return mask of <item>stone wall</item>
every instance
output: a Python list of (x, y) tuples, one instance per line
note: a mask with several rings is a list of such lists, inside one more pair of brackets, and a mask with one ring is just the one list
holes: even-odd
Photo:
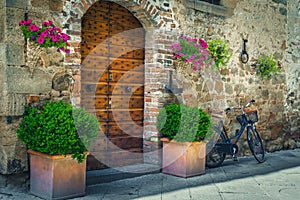
[[(226, 106), (233, 106), (242, 105), (252, 99), (256, 100), (256, 108), (259, 112), (260, 119), (258, 126), (264, 140), (267, 151), (273, 151), (281, 149), (299, 147), (299, 117), (297, 99), (297, 94), (293, 93), (291, 98), (296, 99), (296, 103), (292, 105), (294, 111), (290, 112), (288, 119), (286, 115), (288, 92), (286, 81), (295, 82), (293, 91), (297, 90), (299, 80), (294, 78), (299, 76), (294, 73), (298, 64), (291, 64), (295, 67), (290, 67), (289, 61), (286, 54), (288, 41), (287, 34), (290, 26), (287, 22), (287, 1), (278, 1), (274, 0), (262, 1), (258, 0), (250, 1), (242, 1), (233, 1), (235, 8), (232, 15), (227, 16), (222, 12), (209, 12), (209, 10), (197, 9), (199, 5), (192, 6), (188, 9), (179, 9), (175, 16), (177, 16), (180, 26), (181, 33), (193, 37), (202, 37), (208, 39), (222, 38), (228, 40), (233, 53), (233, 56), (228, 66), (223, 71), (225, 75), (221, 74), (222, 83), (219, 84), (225, 94)], [(279, 76), (270, 80), (260, 78), (256, 74), (253, 65), (256, 61), (258, 57), (262, 53), (273, 55), (280, 59), (280, 63), (282, 70)], [(243, 38), (248, 39), (247, 50), (250, 58), (248, 64), (242, 64), (238, 58), (242, 49)], [(226, 124), (232, 135), (239, 126), (233, 114), (226, 119)], [(290, 80), (291, 76), (287, 77), (288, 71), (293, 71), (294, 80)], [(242, 148), (247, 144), (241, 141), (242, 153), (247, 149)], [(291, 133), (289, 126), (293, 126), (294, 133)], [(295, 50), (291, 56), (296, 55)], [(210, 109), (220, 109), (215, 105), (216, 107)], [(298, 30), (294, 26), (293, 31)], [(211, 6), (213, 11), (215, 6)], [(298, 49), (295, 45), (294, 49)], [(298, 138), (294, 136), (298, 134)]]
[[(219, 112), (228, 106), (244, 104), (252, 98), (256, 99), (256, 107), (259, 111), (260, 121), (258, 125), (268, 151), (299, 147), (299, 109), (300, 105), (299, 80), (299, 51), (299, 0), (273, 0), (225, 0), (221, 1), (221, 6), (212, 5), (205, 2), (188, 0), (112, 0), (130, 10), (143, 25), (146, 31), (145, 72), (145, 89), (144, 140), (145, 162), (159, 163), (160, 157), (160, 145), (158, 141), (160, 136), (156, 128), (156, 118), (159, 111), (165, 103), (175, 100), (191, 105), (196, 104), (208, 110)], [(15, 131), (22, 116), (24, 105), (38, 103), (51, 99), (71, 101), (76, 106), (80, 106), (80, 64), (81, 18), (87, 10), (96, 0), (1, 0), (0, 5), (0, 147), (0, 173), (9, 174), (27, 170), (27, 158), (24, 146), (17, 140)], [(174, 68), (175, 63), (171, 55), (169, 48), (179, 34), (184, 34), (193, 37), (202, 37), (207, 39), (222, 38), (229, 41), (233, 56), (228, 66), (223, 70), (224, 74), (208, 72), (203, 84), (201, 75), (182, 68)], [(17, 24), (23, 18), (26, 10), (30, 19), (39, 24), (46, 20), (51, 20), (71, 36), (71, 54), (64, 56), (52, 50), (42, 51), (35, 65), (27, 66), (36, 61), (31, 59), (35, 47), (26, 44)], [(261, 53), (267, 53), (279, 57), (282, 71), (278, 77), (270, 80), (262, 79), (257, 76), (252, 66)], [(165, 87), (168, 83), (170, 70), (174, 72), (173, 79), (175, 86), (183, 88), (183, 94), (174, 94), (166, 92)], [(247, 49), (250, 59), (247, 64), (242, 64), (239, 59), (242, 46), (242, 38), (248, 38)], [(232, 114), (226, 122), (232, 134), (238, 126)], [(242, 140), (241, 144), (241, 154), (247, 153)]]
[(292, 139), (299, 141), (300, 135), (300, 84), (300, 35), (300, 2), (296, 0), (287, 1), (287, 43), (286, 54), (287, 68), (286, 72), (287, 76), (287, 99), (285, 112), (285, 116), (288, 122), (289, 127), (287, 125), (286, 131), (290, 133)]
[(1, 90), (0, 95), (0, 173), (7, 174), (22, 172), (28, 170), (26, 148), (17, 138), (16, 133), (25, 105), (41, 102), (52, 99), (57, 100), (63, 99), (70, 102), (69, 84), (71, 80), (70, 78), (69, 71), (64, 68), (63, 63), (64, 57), (53, 49), (47, 50), (41, 50), (39, 55), (34, 59), (34, 55), (37, 51), (35, 46), (25, 42), (22, 34), (18, 26), (19, 21), (23, 19), (26, 12), (28, 13), (28, 17), (38, 24), (46, 20), (53, 20), (55, 24), (62, 25), (60, 18), (62, 12), (63, 1), (33, 0), (29, 1), (19, 0), (2, 0), (0, 6), (0, 47), (0, 79), (0, 86)]

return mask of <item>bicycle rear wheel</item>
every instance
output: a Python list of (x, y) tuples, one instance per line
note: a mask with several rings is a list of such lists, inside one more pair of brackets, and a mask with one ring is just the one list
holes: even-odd
[(263, 145), (262, 140), (258, 132), (255, 128), (256, 127), (251, 127), (247, 129), (247, 137), (248, 143), (250, 150), (255, 158), (259, 163), (261, 163), (265, 161), (265, 150)]
[(226, 156), (226, 153), (218, 151), (215, 146), (215, 145), (214, 141), (217, 141), (217, 143), (224, 143), (226, 142), (226, 138), (224, 134), (220, 131), (215, 131), (217, 132), (215, 136), (218, 137), (214, 140), (211, 140), (206, 146), (207, 147), (206, 164), (207, 167), (212, 168), (219, 167), (223, 162)]

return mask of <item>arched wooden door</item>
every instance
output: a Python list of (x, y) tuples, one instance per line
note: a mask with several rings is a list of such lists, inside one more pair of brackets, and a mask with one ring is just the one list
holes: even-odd
[(81, 49), (81, 104), (91, 112), (95, 112), (99, 119), (101, 124), (102, 132), (99, 136), (93, 143), (90, 149), (92, 155), (88, 159), (88, 170), (100, 169), (102, 168), (129, 165), (143, 162), (143, 144), (144, 90), (144, 60), (145, 32), (140, 23), (127, 9), (113, 2), (100, 1), (93, 4), (82, 18)]

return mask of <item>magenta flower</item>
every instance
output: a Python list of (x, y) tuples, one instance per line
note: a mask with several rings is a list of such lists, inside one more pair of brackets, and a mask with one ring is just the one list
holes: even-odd
[(43, 44), (44, 42), (44, 38), (40, 36), (37, 40), (37, 41), (39, 44)]
[(65, 42), (69, 39), (69, 35), (65, 34), (66, 33), (61, 33), (61, 35), (63, 39), (64, 42), (65, 40)]
[(44, 48), (59, 47), (56, 51), (61, 52), (70, 53), (70, 50), (66, 48), (71, 45), (68, 43), (69, 35), (61, 32), (61, 29), (54, 25), (52, 21), (51, 20), (43, 22), (42, 23), (42, 28), (38, 27), (36, 24), (32, 23), (31, 19), (27, 20), (22, 20), (19, 22), (20, 28), (26, 39), (29, 39)]
[(49, 35), (48, 30), (50, 29), (45, 29), (42, 33), (41, 31), (41, 36), (46, 37), (50, 36)]
[(28, 21), (24, 20), (24, 24), (25, 26), (29, 26), (32, 22), (32, 20), (30, 19), (26, 20)]
[(208, 48), (208, 44), (205, 42), (203, 43), (201, 43), (201, 47), (205, 49)]
[(35, 24), (31, 24), (33, 25), (30, 25), (28, 29), (33, 32), (37, 32), (39, 29)]
[(209, 55), (208, 50), (207, 52), (208, 45), (204, 39), (200, 38), (192, 38), (185, 36), (182, 35), (178, 37), (179, 39), (179, 43), (175, 43), (170, 46), (170, 50), (172, 50), (174, 58), (179, 59), (187, 63), (192, 63), (193, 65), (193, 70), (202, 70), (205, 65), (210, 58)]
[(26, 24), (25, 23), (24, 19), (23, 21), (22, 19), (19, 23), (19, 26)]
[(51, 26), (53, 23), (50, 19), (48, 22), (48, 26)]

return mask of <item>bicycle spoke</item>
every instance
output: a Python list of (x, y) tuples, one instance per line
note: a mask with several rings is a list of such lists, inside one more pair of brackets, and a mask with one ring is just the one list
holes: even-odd
[(220, 133), (216, 133), (215, 137), (214, 137), (212, 142), (209, 142), (209, 145), (207, 149), (208, 149), (206, 159), (206, 166), (211, 168), (220, 166), (223, 162), (225, 158), (226, 154), (222, 152), (217, 151), (215, 147), (214, 140), (217, 142), (225, 142), (225, 136), (222, 134), (224, 133), (218, 132)]
[(262, 141), (259, 135), (259, 134), (256, 129), (250, 128), (252, 129), (248, 129), (247, 134), (247, 138), (249, 146), (250, 149), (253, 155), (257, 161), (261, 163), (264, 162), (265, 158), (265, 152)]

